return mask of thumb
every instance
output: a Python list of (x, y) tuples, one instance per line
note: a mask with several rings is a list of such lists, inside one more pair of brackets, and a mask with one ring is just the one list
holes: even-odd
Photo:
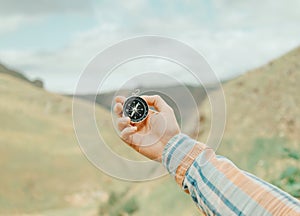
[(144, 96), (141, 96), (147, 103), (149, 106), (153, 106), (156, 110), (160, 112), (162, 111), (166, 111), (170, 109), (169, 105), (158, 95), (154, 95), (150, 96), (146, 95), (142, 95)]

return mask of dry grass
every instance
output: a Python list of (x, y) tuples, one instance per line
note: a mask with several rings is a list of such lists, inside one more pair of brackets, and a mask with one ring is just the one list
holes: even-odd
[[(25, 213), (36, 215), (97, 215), (101, 203), (105, 202), (109, 194), (113, 192), (119, 193), (126, 190), (133, 191), (128, 198), (136, 197), (140, 206), (138, 212), (134, 215), (154, 215), (158, 210), (161, 215), (167, 215), (170, 211), (174, 215), (181, 215), (185, 211), (192, 212), (196, 211), (191, 199), (182, 192), (171, 178), (166, 178), (152, 182), (138, 183), (124, 182), (107, 176), (91, 165), (81, 152), (73, 129), (71, 99), (61, 96), (49, 93), (28, 83), (4, 74), (0, 74), (0, 168), (1, 172), (0, 185), (0, 215), (13, 214), (19, 215)], [(97, 105), (96, 110), (97, 124), (111, 148), (119, 154), (131, 159), (144, 159), (121, 142), (116, 132), (112, 130), (111, 114)], [(79, 106), (92, 106), (85, 101)], [(171, 203), (184, 203), (184, 205), (171, 206)], [(166, 192), (166, 188), (171, 189)]]

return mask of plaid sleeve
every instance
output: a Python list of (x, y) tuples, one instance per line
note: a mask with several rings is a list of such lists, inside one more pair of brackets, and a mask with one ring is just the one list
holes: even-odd
[(178, 134), (171, 139), (165, 147), (162, 160), (163, 164), (171, 175), (173, 176), (182, 189), (189, 193), (196, 205), (207, 215), (295, 215), (300, 216), (300, 202), (296, 199), (285, 192), (274, 186), (251, 174), (241, 170), (234, 165), (231, 161), (224, 157), (215, 155), (214, 151), (205, 145), (194, 140), (184, 134)]

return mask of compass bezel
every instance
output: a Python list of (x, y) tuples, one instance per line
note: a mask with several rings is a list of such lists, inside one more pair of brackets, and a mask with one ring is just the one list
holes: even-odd
[[(132, 97), (128, 97), (124, 103), (123, 108), (123, 116), (128, 117), (131, 119), (131, 122), (136, 123), (142, 122), (143, 121), (147, 118), (149, 111), (149, 107), (146, 101), (142, 98), (138, 96), (130, 96)], [(142, 104), (143, 108), (143, 112), (141, 116), (142, 117), (136, 118), (132, 118), (130, 115), (128, 110), (126, 109), (132, 104), (137, 104), (137, 102), (140, 102)]]

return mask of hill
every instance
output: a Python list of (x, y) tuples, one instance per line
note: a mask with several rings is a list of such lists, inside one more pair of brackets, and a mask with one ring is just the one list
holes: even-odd
[[(181, 215), (186, 214), (190, 215), (198, 211), (187, 194), (182, 193), (174, 181), (168, 176), (155, 181), (140, 183), (132, 183), (118, 180), (107, 176), (98, 170), (85, 158), (78, 145), (73, 128), (72, 119), (72, 99), (70, 98), (50, 93), (33, 85), (26, 81), (7, 74), (1, 73), (0, 78), (0, 165), (1, 174), (0, 183), (0, 215), (18, 215), (22, 214), (31, 215), (99, 215), (99, 208), (104, 214), (115, 215), (121, 212), (135, 211), (135, 215)], [(141, 157), (124, 144), (122, 144), (111, 126), (111, 115), (106, 109), (96, 106), (96, 116), (101, 116), (98, 121), (99, 125), (109, 125), (103, 129), (117, 145), (111, 147), (118, 153), (130, 158), (135, 157)], [(87, 102), (81, 101), (78, 106), (92, 106)]]
[(0, 64), (0, 74), (7, 74), (22, 80), (32, 84), (38, 87), (39, 87), (43, 88), (43, 84), (44, 85), (42, 80), (38, 79), (34, 80), (33, 81), (29, 79), (24, 75), (21, 73), (14, 70), (8, 68), (2, 64)]
[[(300, 84), (300, 47), (264, 66), (251, 71), (243, 75), (224, 84), (223, 87), (225, 93), (227, 106), (227, 119), (226, 128), (222, 143), (219, 149), (219, 153), (229, 157), (242, 168), (254, 173), (265, 179), (274, 183), (296, 196), (300, 196), (300, 132)], [(201, 111), (201, 122), (203, 133), (200, 139), (205, 141), (209, 131), (211, 118), (210, 114), (208, 100), (199, 108)]]

